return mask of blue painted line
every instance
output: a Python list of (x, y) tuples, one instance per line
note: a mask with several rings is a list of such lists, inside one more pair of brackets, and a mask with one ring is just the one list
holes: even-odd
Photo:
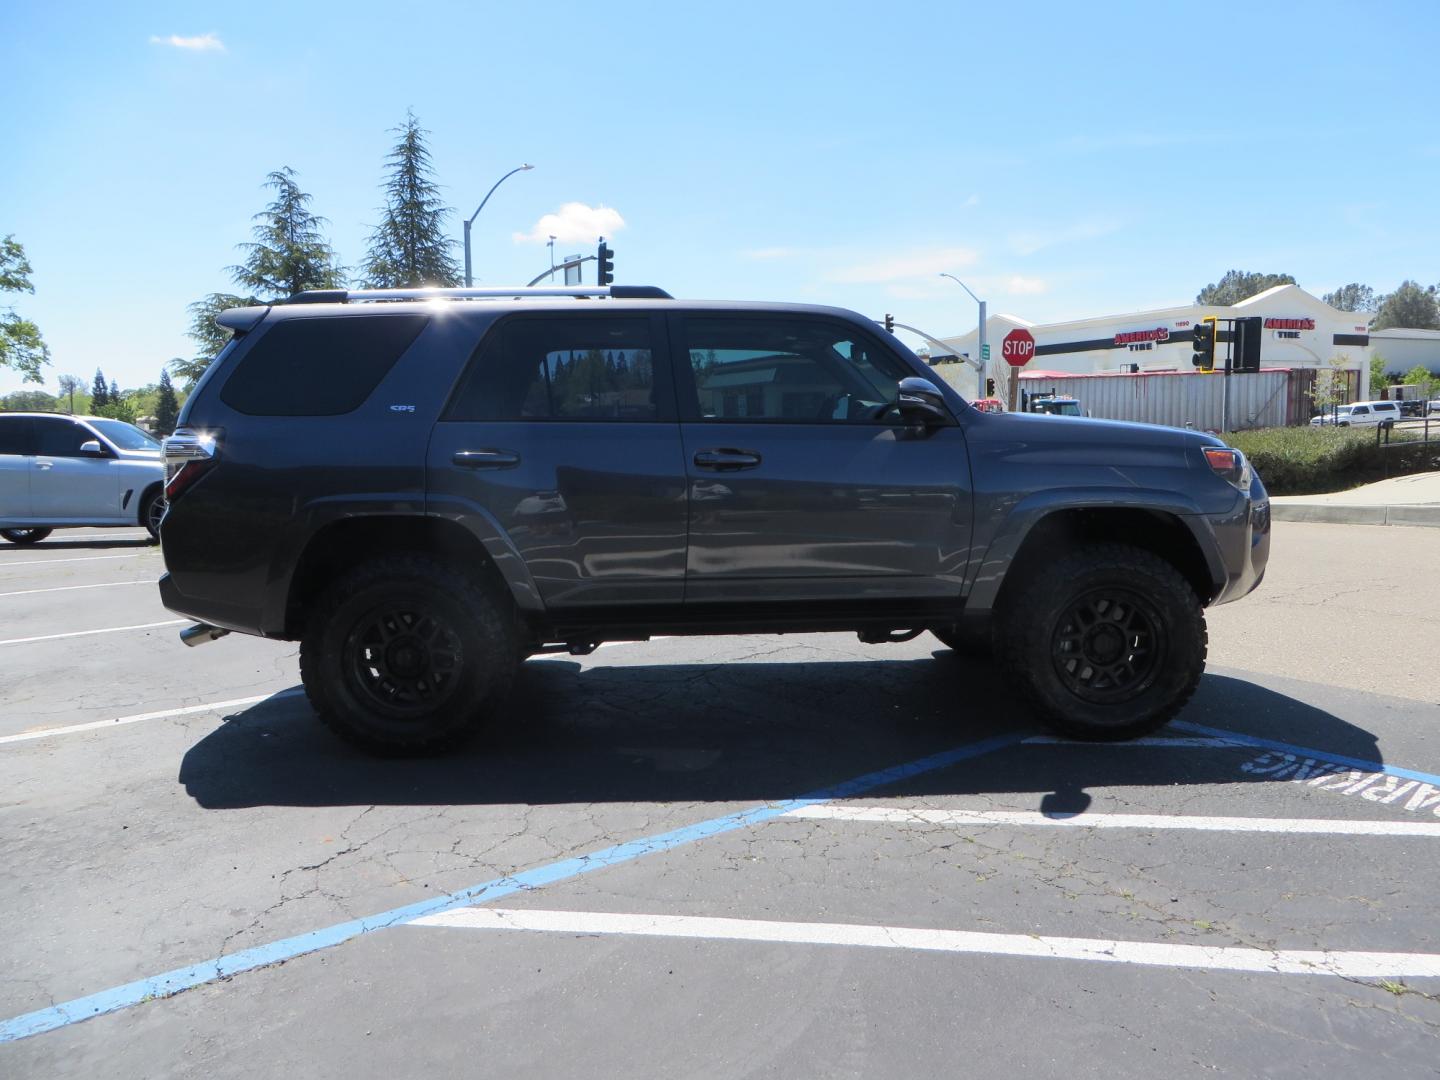
[(0, 1022), (0, 1044), (29, 1037), (237, 975), (338, 945), (353, 938), (457, 907), (488, 902), (626, 862), (642, 856), (669, 850), (713, 836), (763, 823), (800, 807), (852, 796), (978, 757), (1020, 743), (1026, 732), (991, 738), (869, 774), (803, 796), (707, 820), (672, 831), (627, 842), (436, 897), (184, 967), (25, 1014)]
[(1346, 766), (1359, 771), (1384, 774), (1424, 782), (1440, 788), (1440, 775), (1405, 768), (1277, 741), (1184, 721), (1171, 721), (1170, 727), (1200, 734), (1220, 737), (1234, 743), (1316, 759)]

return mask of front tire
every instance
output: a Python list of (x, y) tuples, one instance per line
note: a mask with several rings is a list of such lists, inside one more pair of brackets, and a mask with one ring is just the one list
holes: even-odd
[(997, 656), (1011, 680), (1021, 687), (1042, 721), (1058, 732), (1078, 739), (1125, 740), (1153, 732), (1171, 719), (1191, 697), (1204, 670), (1208, 637), (1200, 601), (1186, 579), (1169, 563), (1147, 551), (1121, 544), (1093, 544), (1059, 559), (1019, 587), (999, 616), (996, 638)]
[(389, 755), (426, 753), (450, 748), (470, 738), (511, 686), (520, 650), (509, 600), (446, 563), (420, 554), (379, 558), (343, 576), (326, 591), (310, 620), (301, 643), (300, 662), (304, 690), (323, 722), (342, 737), (369, 751)]
[(0, 530), (0, 536), (12, 543), (19, 545), (29, 545), (37, 543), (43, 540), (51, 534), (53, 530), (49, 528), (40, 528), (17, 528)]

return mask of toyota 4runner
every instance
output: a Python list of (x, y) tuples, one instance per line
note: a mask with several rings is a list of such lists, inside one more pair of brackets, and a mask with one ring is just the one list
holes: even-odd
[(1073, 736), (1116, 740), (1152, 731), (1176, 713), (1195, 690), (1206, 660), (1205, 606), (1240, 598), (1260, 583), (1269, 550), (1269, 498), (1242, 454), (1201, 433), (1155, 426), (977, 411), (872, 320), (836, 307), (677, 301), (655, 287), (568, 289), (324, 291), (218, 316), (234, 337), (197, 384), (166, 447), (168, 510), (162, 524), (164, 605), (199, 622), (181, 633), (192, 645), (234, 631), (300, 643), (301, 680), (320, 718), (340, 734), (372, 750), (413, 753), (459, 742), (494, 710), (526, 656), (662, 635), (851, 631), (872, 644), (907, 640), (927, 630), (952, 649), (992, 650), (1005, 677), (1049, 726)]

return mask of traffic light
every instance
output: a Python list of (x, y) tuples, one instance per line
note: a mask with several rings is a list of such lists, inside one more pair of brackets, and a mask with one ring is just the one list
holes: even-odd
[(995, 397), (995, 382), (994, 378), (986, 378), (986, 384), (985, 395), (987, 398), (991, 398)]
[(1260, 368), (1260, 360), (1263, 331), (1261, 317), (1248, 317), (1235, 320), (1233, 337), (1235, 344), (1233, 372), (1258, 372)]
[(599, 244), (597, 255), (597, 283), (602, 286), (606, 286), (612, 284), (614, 280), (614, 251), (602, 240)]
[(886, 313), (884, 317), (884, 326), (885, 330), (893, 334), (894, 332), (894, 318), (892, 314)]
[(1192, 358), (1192, 365), (1204, 372), (1213, 372), (1216, 337), (1217, 317), (1206, 317), (1195, 325), (1193, 333), (1194, 339)]

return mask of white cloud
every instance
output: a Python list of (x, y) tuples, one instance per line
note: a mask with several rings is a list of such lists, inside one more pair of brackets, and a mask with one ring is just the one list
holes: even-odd
[(1093, 219), (1062, 228), (1041, 228), (1025, 230), (1011, 234), (1008, 241), (1013, 250), (1020, 255), (1030, 255), (1047, 248), (1071, 242), (1095, 239), (1117, 231), (1121, 225), (1117, 221), (1105, 219)]
[(979, 205), (981, 200), (979, 194), (973, 193), (960, 204), (963, 208), (973, 207)]
[(610, 237), (625, 227), (625, 220), (616, 209), (602, 206), (593, 207), (581, 202), (570, 202), (562, 205), (559, 211), (542, 216), (529, 233), (513, 233), (514, 243), (547, 243), (551, 236), (562, 242), (593, 242), (600, 236)]
[(1012, 275), (1005, 283), (1004, 291), (1012, 295), (1036, 295), (1048, 291), (1048, 284), (1043, 279), (1016, 275)]
[(826, 280), (837, 283), (876, 284), (908, 279), (933, 276), (943, 271), (952, 271), (975, 264), (979, 257), (976, 251), (966, 248), (940, 248), (918, 251), (838, 269), (827, 274)]
[(190, 51), (226, 51), (223, 43), (215, 33), (211, 32), (202, 35), (187, 37), (172, 34), (167, 36), (151, 36), (150, 43), (162, 45)]

